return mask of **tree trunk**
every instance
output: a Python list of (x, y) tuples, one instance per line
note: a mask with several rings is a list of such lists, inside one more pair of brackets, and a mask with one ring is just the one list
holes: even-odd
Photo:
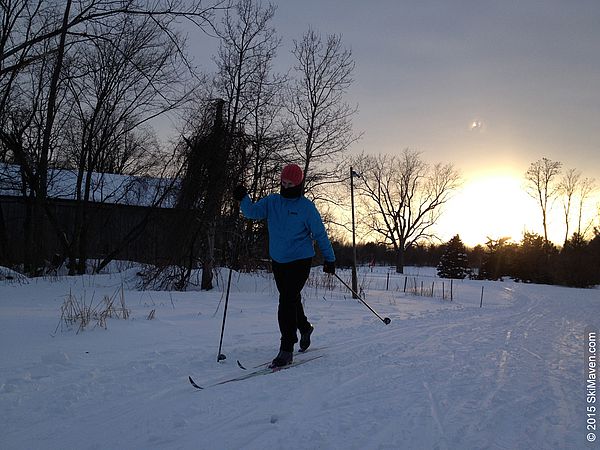
[(32, 256), (34, 252), (33, 247), (33, 210), (34, 208), (33, 203), (33, 198), (27, 195), (25, 205), (25, 214), (23, 226), (24, 244), (24, 272), (28, 274), (33, 274), (35, 266)]
[(396, 258), (396, 272), (402, 274), (404, 273), (404, 261), (405, 251), (403, 246), (400, 246), (397, 251)]
[(213, 128), (213, 132), (208, 142), (208, 147), (212, 154), (208, 162), (208, 188), (206, 203), (203, 215), (207, 223), (206, 248), (206, 253), (203, 264), (201, 289), (209, 290), (213, 288), (212, 280), (213, 276), (215, 244), (215, 240), (217, 225), (221, 212), (222, 205), (228, 179), (227, 169), (230, 155), (233, 145), (233, 132), (227, 133), (222, 118), (222, 111), (223, 103), (218, 103), (215, 120)]
[(546, 211), (544, 208), (542, 212), (543, 218), (543, 223), (544, 239), (545, 243), (548, 243), (548, 239), (547, 222), (547, 218)]
[(41, 269), (46, 251), (44, 227), (44, 211), (47, 211), (47, 195), (48, 169), (52, 132), (56, 116), (58, 91), (60, 76), (63, 65), (66, 43), (66, 38), (68, 30), (68, 24), (72, 0), (67, 0), (63, 17), (58, 49), (50, 83), (46, 114), (39, 159), (37, 166), (36, 176), (38, 177), (38, 188), (35, 194), (32, 213), (33, 237), (34, 241), (33, 250), (33, 262), (37, 269)]
[(86, 272), (86, 265), (88, 257), (88, 238), (87, 240), (88, 234), (87, 214), (85, 210), (84, 210), (78, 242), (79, 246), (78, 250), (77, 273), (79, 275), (84, 275)]
[(11, 260), (9, 256), (8, 243), (7, 229), (5, 223), (2, 206), (0, 204), (0, 265), (8, 266), (12, 265)]
[(45, 254), (45, 248), (43, 234), (44, 229), (43, 222), (43, 201), (36, 195), (27, 197), (26, 206), (26, 213), (24, 223), (24, 271), (33, 276), (40, 274), (43, 269), (43, 262)]
[(213, 289), (213, 282), (214, 256), (215, 229), (214, 223), (209, 225), (207, 232), (207, 247), (203, 262), (201, 284), (201, 290), (209, 290)]

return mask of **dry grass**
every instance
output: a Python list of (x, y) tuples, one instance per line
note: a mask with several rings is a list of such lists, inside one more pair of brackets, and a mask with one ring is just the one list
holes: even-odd
[(85, 293), (79, 298), (70, 291), (61, 307), (61, 317), (55, 332), (56, 333), (60, 327), (61, 331), (76, 329), (77, 334), (93, 325), (94, 328), (98, 326), (107, 329), (107, 319), (112, 318), (127, 320), (130, 315), (130, 311), (126, 306), (123, 285), (111, 296), (105, 295), (102, 300), (94, 304), (94, 294), (88, 302)]

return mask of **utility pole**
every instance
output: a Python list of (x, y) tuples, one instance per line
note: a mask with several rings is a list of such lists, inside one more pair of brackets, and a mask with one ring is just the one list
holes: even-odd
[(357, 275), (356, 262), (356, 252), (355, 229), (355, 223), (354, 200), (354, 185), (353, 180), (354, 176), (360, 177), (360, 175), (354, 171), (352, 167), (350, 167), (351, 200), (352, 220), (352, 241), (353, 253), (352, 276), (352, 296), (355, 300), (359, 297), (357, 296), (358, 288)]

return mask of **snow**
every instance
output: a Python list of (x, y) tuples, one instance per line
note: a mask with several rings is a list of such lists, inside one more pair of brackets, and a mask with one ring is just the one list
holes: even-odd
[[(186, 381), (189, 374), (202, 386), (245, 373), (236, 366), (236, 358), (251, 366), (268, 361), (277, 353), (276, 290), (270, 274), (234, 274), (223, 344), (226, 361), (216, 363), (223, 310), (223, 283), (212, 292), (153, 292), (136, 290), (136, 268), (108, 275), (38, 279), (0, 277), (0, 447), (4, 449), (286, 449), (562, 449), (587, 448), (584, 360), (584, 329), (600, 327), (600, 290), (584, 290), (510, 282), (454, 281), (454, 301), (441, 300), (441, 281), (433, 269), (409, 268), (410, 277), (429, 286), (434, 283), (438, 298), (416, 296), (403, 293), (404, 277), (392, 273), (386, 291), (388, 268), (360, 268), (359, 277), (367, 302), (378, 312), (393, 319), (387, 326), (316, 267), (303, 294), (308, 317), (315, 326), (311, 354), (325, 356), (281, 372), (197, 391)], [(61, 307), (70, 295), (95, 306), (103, 297), (120, 298), (121, 287), (130, 318), (107, 320), (106, 329), (92, 324), (80, 332), (60, 324)], [(479, 308), (482, 285), (484, 289), (483, 308)], [(350, 272), (340, 272), (348, 281)], [(153, 309), (154, 320), (146, 320)]]
[[(92, 172), (91, 177), (90, 201), (106, 203), (145, 206), (172, 207), (176, 200), (174, 192), (164, 196), (163, 201), (158, 201), (171, 180), (167, 179), (102, 173)], [(47, 190), (49, 198), (77, 200), (77, 171), (65, 169), (49, 169)], [(0, 195), (22, 197), (20, 166), (0, 162)]]

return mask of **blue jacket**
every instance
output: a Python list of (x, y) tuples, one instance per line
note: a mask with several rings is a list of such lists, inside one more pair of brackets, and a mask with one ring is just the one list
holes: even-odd
[(326, 261), (335, 261), (335, 256), (320, 215), (313, 202), (302, 196), (295, 198), (286, 198), (278, 194), (271, 194), (253, 204), (248, 195), (243, 198), (240, 205), (242, 212), (246, 218), (256, 220), (267, 219), (269, 238), (269, 250), (271, 258), (276, 262), (285, 263), (300, 259), (309, 258), (315, 255), (313, 244), (313, 239), (316, 241)]

